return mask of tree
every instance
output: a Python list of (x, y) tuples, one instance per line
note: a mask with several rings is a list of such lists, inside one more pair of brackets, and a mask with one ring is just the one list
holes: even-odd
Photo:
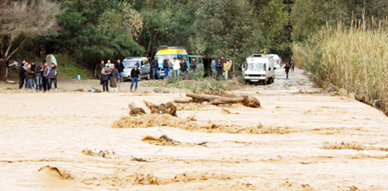
[(201, 0), (201, 7), (196, 12), (196, 25), (198, 28), (199, 32), (204, 38), (207, 43), (207, 49), (209, 52), (219, 56), (230, 56), (235, 60), (233, 64), (238, 64), (248, 55), (258, 51), (261, 45), (262, 37), (260, 27), (255, 17), (252, 6), (247, 0), (241, 0), (237, 1), (233, 0)]
[(56, 52), (65, 52), (76, 58), (78, 61), (91, 68), (98, 64), (100, 59), (116, 59), (136, 55), (140, 55), (144, 53), (144, 48), (137, 43), (135, 39), (139, 37), (143, 30), (143, 22), (139, 12), (133, 9), (132, 6), (124, 1), (114, 0), (65, 0), (63, 3), (67, 10), (62, 14), (58, 16), (59, 25), (63, 30), (59, 31), (57, 35), (47, 36), (45, 47), (49, 47)]
[(327, 24), (332, 25), (336, 25), (340, 21), (344, 23), (350, 23), (349, 10), (344, 0), (337, 1), (333, 0), (296, 0), (294, 5), (292, 9), (291, 17), (292, 27), (293, 25), (292, 39), (296, 41), (302, 41), (313, 33), (317, 32), (317, 31)]
[(7, 63), (12, 56), (17, 52), (22, 49), (23, 46), (27, 41), (47, 34), (58, 29), (57, 24), (56, 16), (62, 12), (59, 4), (54, 2), (50, 2), (43, 0), (30, 1), (26, 0), (17, 1), (1, 0), (0, 3), (0, 39), (0, 52), (1, 56), (0, 61), (0, 76), (1, 80), (6, 80), (7, 76)]

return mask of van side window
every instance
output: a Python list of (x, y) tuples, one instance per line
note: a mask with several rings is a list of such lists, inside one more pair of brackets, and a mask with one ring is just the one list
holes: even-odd
[(263, 67), (264, 70), (266, 70), (266, 64), (264, 64)]
[(199, 64), (202, 64), (202, 57), (198, 57), (197, 59)]

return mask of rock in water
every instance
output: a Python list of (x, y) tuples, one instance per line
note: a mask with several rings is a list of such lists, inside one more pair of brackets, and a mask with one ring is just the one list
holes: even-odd
[(346, 90), (342, 88), (339, 90), (339, 94), (342, 96), (347, 96), (348, 95)]
[(355, 96), (355, 94), (353, 93), (349, 93), (349, 98), (352, 99), (356, 99)]

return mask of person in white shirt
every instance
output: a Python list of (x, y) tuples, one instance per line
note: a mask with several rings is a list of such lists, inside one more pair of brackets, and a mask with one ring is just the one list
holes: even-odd
[(110, 70), (112, 67), (113, 64), (114, 66), (113, 62), (112, 64), (110, 60), (107, 60), (107, 64), (106, 62), (105, 66), (109, 66)]
[(173, 64), (173, 68), (175, 75), (175, 77), (178, 77), (179, 75), (180, 67), (181, 69), (180, 62), (181, 62), (179, 57), (176, 59), (174, 59)]

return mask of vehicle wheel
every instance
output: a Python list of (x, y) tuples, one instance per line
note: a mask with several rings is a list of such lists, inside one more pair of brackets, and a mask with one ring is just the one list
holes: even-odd
[(267, 80), (264, 80), (263, 83), (265, 85), (267, 85)]
[(147, 76), (147, 80), (150, 80), (151, 78), (150, 73), (148, 73)]

